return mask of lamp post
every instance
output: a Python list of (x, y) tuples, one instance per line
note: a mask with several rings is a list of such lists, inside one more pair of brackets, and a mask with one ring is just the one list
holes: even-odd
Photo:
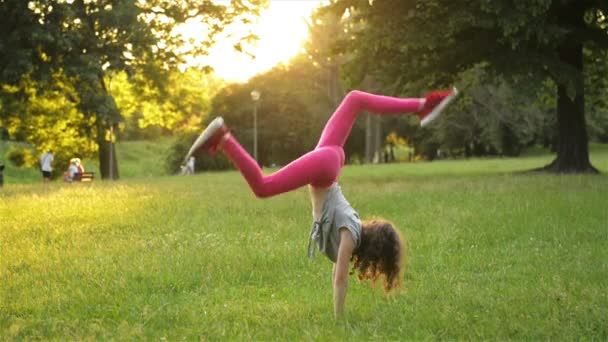
[(254, 158), (258, 163), (258, 157), (257, 128), (257, 109), (259, 101), (261, 97), (261, 92), (257, 91), (258, 90), (253, 90), (250, 95), (253, 101), (253, 142), (254, 146), (253, 148)]

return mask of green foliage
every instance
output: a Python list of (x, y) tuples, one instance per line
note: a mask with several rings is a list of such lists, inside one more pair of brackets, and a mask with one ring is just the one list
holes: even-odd
[[(492, 155), (517, 156), (525, 147), (535, 143), (541, 143), (552, 140), (553, 136), (544, 137), (545, 121), (551, 108), (550, 106), (543, 108), (537, 96), (517, 91), (518, 83), (508, 83), (503, 78), (497, 77), (492, 78), (481, 67), (467, 71), (460, 75), (462, 91), (459, 101), (434, 126), (434, 140), (438, 142), (441, 149), (455, 155), (475, 156)], [(547, 94), (551, 89), (538, 86), (537, 94)]]
[(608, 73), (608, 51), (587, 50), (586, 58), (586, 65), (588, 69), (585, 80), (585, 88), (587, 92), (585, 107), (588, 114), (587, 119), (590, 139), (594, 141), (604, 142), (608, 142), (608, 77), (604, 76)]
[[(40, 92), (47, 91), (48, 80), (58, 73), (65, 74), (78, 97), (77, 108), (83, 125), (96, 124), (96, 134), (80, 136), (98, 144), (102, 178), (116, 173), (116, 162), (109, 160), (105, 151), (112, 148), (106, 134), (123, 120), (105, 78), (122, 70), (130, 75), (138, 74), (155, 87), (161, 89), (168, 76), (168, 71), (176, 69), (190, 53), (201, 55), (208, 51), (216, 36), (227, 25), (237, 20), (245, 20), (252, 15), (259, 13), (260, 7), (266, 4), (267, 0), (250, 0), (246, 2), (217, 3), (209, 1), (186, 0), (174, 3), (163, 0), (136, 1), (132, 0), (110, 2), (98, 0), (51, 1), (47, 0), (5, 0), (0, 3), (0, 49), (10, 52), (0, 56), (0, 84), (17, 85), (26, 75), (40, 85)], [(201, 40), (197, 45), (177, 32), (178, 25), (187, 21), (201, 23), (205, 29), (201, 33)], [(161, 102), (160, 109), (169, 112), (166, 116), (149, 116), (154, 124), (174, 125), (176, 113), (172, 106)], [(41, 135), (37, 137), (37, 143), (51, 144), (54, 137)], [(19, 115), (2, 108), (1, 120)], [(60, 116), (52, 119), (56, 124), (64, 121), (66, 117)], [(192, 46), (188, 52), (184, 46)]]
[(6, 154), (6, 158), (11, 162), (14, 167), (20, 168), (26, 166), (26, 162), (30, 153), (28, 149), (11, 148)]
[(181, 114), (177, 119), (173, 131), (178, 132), (196, 130), (202, 122), (207, 118), (211, 108), (211, 103), (213, 98), (221, 88), (225, 86), (224, 82), (213, 75), (193, 68), (190, 68), (181, 73), (171, 73), (169, 81), (169, 85), (166, 89), (165, 93), (160, 94), (175, 106), (176, 110)]
[(207, 117), (210, 107), (211, 99), (223, 85), (222, 81), (195, 69), (191, 68), (183, 72), (174, 71), (169, 73), (167, 83), (163, 85), (162, 89), (156, 87), (140, 75), (134, 75), (130, 77), (125, 73), (114, 74), (111, 80), (111, 91), (124, 118), (120, 126), (120, 137), (129, 140), (151, 139), (163, 135), (198, 129), (203, 119)]
[[(558, 172), (594, 172), (588, 160), (588, 138), (586, 133), (583, 100), (585, 76), (581, 57), (585, 51), (605, 51), (608, 46), (608, 19), (606, 1), (559, 1), (541, 0), (532, 2), (499, 0), (500, 1), (460, 2), (443, 0), (423, 1), (374, 0), (370, 1), (335, 0), (325, 10), (359, 24), (350, 26), (350, 35), (339, 44), (341, 52), (350, 51), (352, 56), (345, 68), (351, 70), (365, 70), (360, 74), (373, 76), (375, 81), (388, 88), (395, 87), (398, 94), (414, 94), (421, 90), (461, 83), (462, 72), (481, 64), (486, 65), (491, 74), (502, 76), (494, 85), (498, 86), (503, 82), (516, 87), (518, 93), (527, 98), (536, 98), (538, 86), (551, 79), (557, 86), (553, 95), (557, 117), (557, 157), (550, 170)], [(503, 135), (507, 141), (519, 138), (518, 133), (513, 132)], [(606, 78), (606, 71), (604, 67), (598, 78)], [(513, 113), (520, 108), (512, 108)], [(605, 64), (605, 58), (599, 62)], [(517, 146), (512, 152), (517, 153)]]
[(9, 153), (14, 150), (21, 151), (16, 153), (19, 155), (17, 158), (24, 161), (24, 165), (29, 165), (28, 159), (38, 159), (38, 156), (31, 154), (31, 147), (25, 144), (11, 142), (0, 140), (0, 163), (6, 167), (3, 173), (4, 177), (5, 187), (9, 187), (15, 184), (38, 183), (41, 181), (41, 176), (39, 167), (34, 168), (24, 167), (18, 167), (9, 160)]
[(555, 50), (562, 44), (573, 39), (577, 41), (588, 40), (595, 41), (604, 47), (608, 41), (608, 35), (605, 31), (606, 16), (590, 16), (586, 28), (575, 27), (574, 22), (583, 18), (577, 18), (580, 9), (591, 11), (602, 9), (602, 1), (588, 1), (583, 4), (572, 1), (557, 2), (548, 0), (529, 2), (493, 1), (460, 3), (451, 1), (417, 1), (379, 0), (371, 2), (363, 1), (339, 0), (329, 7), (332, 11), (340, 14), (346, 12), (363, 24), (353, 31), (346, 48), (356, 49), (358, 58), (351, 63), (365, 63), (384, 82), (391, 83), (400, 77), (399, 82), (403, 87), (413, 83), (419, 87), (425, 87), (431, 84), (446, 84), (454, 81), (454, 75), (479, 63), (486, 62), (493, 68), (507, 75), (524, 75), (530, 80), (533, 76), (543, 79), (547, 74), (561, 81), (581, 84), (581, 75), (557, 56)]
[(227, 124), (244, 147), (253, 155), (253, 121), (254, 103), (251, 97), (251, 91), (258, 90), (261, 94), (261, 98), (257, 104), (258, 132), (258, 148), (259, 160), (262, 165), (284, 165), (315, 147), (323, 126), (334, 109), (331, 99), (327, 97), (326, 89), (316, 83), (320, 71), (303, 58), (293, 60), (289, 66), (279, 66), (265, 74), (255, 77), (247, 84), (236, 84), (228, 86), (218, 93), (212, 102), (212, 110), (209, 120), (217, 116), (223, 116)]
[[(84, 116), (78, 109), (79, 98), (70, 81), (64, 74), (58, 73), (47, 83), (42, 84), (26, 77), (20, 83), (14, 86), (5, 85), (2, 89), (2, 94), (6, 99), (7, 109), (13, 111), (13, 115), (5, 120), (6, 127), (10, 135), (29, 142), (34, 147), (38, 154), (51, 150), (55, 151), (55, 169), (65, 170), (69, 164), (69, 160), (74, 157), (87, 158), (92, 156), (97, 150), (97, 145), (90, 139), (95, 137), (95, 120)], [(35, 157), (25, 159), (27, 166), (36, 166), (39, 160)], [(45, 91), (40, 91), (40, 86), (45, 87)]]
[[(534, 157), (346, 167), (340, 180), (346, 196), (363, 218), (380, 216), (393, 221), (408, 241), (410, 262), (404, 277), (404, 290), (390, 297), (351, 276), (344, 320), (334, 320), (332, 311), (331, 264), (321, 256), (311, 261), (306, 258), (306, 241), (311, 218), (309, 198), (305, 189), (266, 200), (256, 200), (238, 172), (207, 173), (189, 177), (169, 177), (108, 183), (7, 186), (0, 191), (0, 335), (7, 340), (306, 340), (356, 341), (386, 340), (604, 340), (608, 334), (608, 281), (605, 270), (608, 255), (605, 223), (608, 219), (605, 202), (608, 183), (607, 176), (552, 176), (516, 173), (550, 160), (549, 154)], [(605, 147), (591, 157), (601, 170), (608, 171), (608, 152)]]
[(314, 76), (319, 88), (324, 89), (334, 106), (338, 105), (345, 93), (343, 82), (345, 78), (348, 85), (352, 75), (341, 73), (341, 68), (351, 56), (353, 54), (348, 53), (336, 48), (337, 44), (348, 37), (348, 22), (333, 13), (325, 11), (320, 8), (313, 12), (308, 22), (308, 38), (304, 44), (303, 50), (302, 54), (309, 60), (318, 71)]
[(413, 147), (409, 146), (407, 141), (402, 137), (398, 136), (396, 132), (392, 131), (386, 136), (385, 140), (384, 151), (383, 150), (385, 161), (390, 162), (409, 162), (413, 161), (415, 151)]

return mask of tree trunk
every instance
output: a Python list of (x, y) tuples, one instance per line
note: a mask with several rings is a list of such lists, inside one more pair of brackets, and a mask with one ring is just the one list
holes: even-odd
[(113, 141), (109, 141), (105, 139), (106, 135), (106, 128), (99, 124), (98, 129), (98, 137), (99, 155), (100, 171), (102, 179), (107, 179), (114, 180), (119, 179), (118, 165), (116, 156), (115, 145)]
[(374, 139), (373, 143), (374, 149), (374, 163), (383, 163), (382, 150), (382, 129), (381, 120), (380, 116), (374, 115), (373, 125), (374, 133)]
[(332, 63), (328, 68), (328, 85), (327, 89), (328, 91), (328, 95), (331, 101), (335, 108), (340, 104), (341, 100), (341, 89), (339, 79), (339, 67), (336, 63)]
[(372, 142), (373, 140), (373, 132), (372, 125), (373, 115), (369, 113), (365, 113), (366, 124), (365, 125), (365, 163), (373, 163), (373, 154), (374, 150)]
[[(365, 162), (377, 164), (382, 162), (381, 147), (382, 149), (382, 134), (381, 117), (378, 115), (374, 115), (370, 113), (365, 113), (366, 122), (365, 123)], [(381, 90), (377, 86), (373, 76), (366, 75), (360, 85), (360, 89), (371, 92), (377, 92)]]
[(382, 134), (380, 117), (376, 115), (369, 113), (365, 113), (366, 118), (365, 151), (365, 162), (370, 163), (377, 164), (382, 162), (382, 149)]
[[(586, 127), (584, 101), (584, 86), (583, 77), (584, 73), (583, 62), (583, 44), (574, 37), (570, 37), (559, 47), (557, 51), (562, 62), (577, 70), (580, 76), (580, 80), (571, 81), (576, 84), (574, 98), (568, 95), (568, 85), (563, 82), (558, 84), (557, 99), (557, 126), (556, 159), (541, 170), (557, 173), (598, 173), (597, 169), (592, 166), (589, 159), (588, 138)], [(559, 20), (564, 24), (574, 27), (584, 27), (584, 7), (578, 2), (574, 2), (563, 7)]]
[(558, 85), (558, 92), (557, 119), (558, 138), (556, 148), (557, 155), (555, 160), (550, 164), (544, 167), (544, 170), (557, 173), (598, 173), (598, 170), (592, 166), (589, 159), (588, 144), (588, 138), (584, 114), (583, 95), (578, 93), (573, 100), (568, 95), (564, 85)]
[[(576, 92), (573, 99), (568, 95), (567, 86), (559, 83), (557, 93), (557, 126), (556, 159), (542, 169), (546, 171), (558, 173), (598, 173), (598, 170), (592, 166), (589, 159), (588, 142), (588, 138), (584, 113), (584, 93), (582, 89)], [(571, 65), (576, 66), (582, 73), (582, 45), (577, 44), (577, 46), (564, 48), (560, 49), (560, 55), (563, 61), (567, 62)]]
[[(101, 177), (103, 179), (107, 179), (114, 180), (119, 179), (118, 165), (115, 148), (115, 138), (118, 126), (113, 119), (109, 119), (110, 125), (109, 123), (110, 134), (109, 141), (106, 137), (107, 130), (108, 128), (104, 122), (109, 122), (105, 120), (101, 120), (99, 114), (97, 117), (98, 122), (97, 125), (98, 132), (97, 136), (99, 149), (99, 157)], [(111, 93), (112, 87), (112, 78), (110, 77), (109, 87), (106, 87), (104, 79), (103, 73), (99, 73), (99, 78), (100, 86), (104, 93), (108, 95), (114, 109), (116, 110), (116, 105)]]

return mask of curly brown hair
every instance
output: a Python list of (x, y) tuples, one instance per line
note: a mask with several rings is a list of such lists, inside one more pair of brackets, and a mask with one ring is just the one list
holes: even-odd
[(404, 241), (401, 235), (391, 222), (381, 219), (375, 219), (362, 222), (361, 243), (354, 251), (351, 260), (353, 263), (352, 275), (357, 270), (359, 280), (371, 280), (374, 284), (377, 280), (382, 279), (384, 289), (387, 293), (400, 286), (401, 282), (400, 274), (402, 267), (402, 259), (405, 255), (405, 246)]

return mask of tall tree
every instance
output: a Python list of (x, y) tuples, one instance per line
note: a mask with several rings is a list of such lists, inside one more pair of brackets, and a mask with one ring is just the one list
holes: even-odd
[[(2, 0), (0, 6), (0, 84), (17, 84), (23, 75), (29, 75), (35, 80), (48, 80), (53, 73), (61, 71), (74, 82), (74, 86), (79, 96), (78, 107), (87, 119), (94, 122), (93, 136), (99, 147), (100, 172), (103, 178), (116, 177), (118, 169), (112, 144), (107, 133), (115, 128), (122, 119), (107, 84), (109, 74), (125, 70), (128, 74), (141, 73), (161, 87), (167, 71), (176, 68), (187, 54), (205, 54), (216, 36), (227, 25), (240, 18), (247, 22), (247, 15), (257, 14), (259, 9), (268, 0), (233, 0), (229, 2), (220, 2), (209, 0), (186, 0), (178, 1), (156, 0), (139, 1), (133, 0)], [(202, 44), (192, 46), (174, 29), (188, 20), (197, 20), (206, 24), (206, 31), (200, 33), (204, 37)]]
[[(344, 17), (340, 14), (320, 8), (313, 13), (308, 21), (309, 37), (304, 46), (304, 52), (315, 67), (322, 70), (320, 84), (327, 89), (327, 94), (334, 106), (327, 111), (328, 116), (340, 103), (345, 93), (344, 89), (359, 89), (371, 92), (381, 92), (373, 77), (369, 77), (367, 65), (363, 64), (350, 64), (346, 67), (348, 61), (353, 59), (354, 53), (342, 46), (352, 37), (352, 33), (360, 29), (361, 23), (348, 17)], [(368, 113), (357, 122), (357, 126), (365, 126), (365, 141), (364, 162), (378, 161), (382, 146), (382, 140), (381, 119)], [(351, 150), (353, 139), (349, 139), (346, 150)], [(330, 5), (335, 4), (337, 0), (331, 0)]]
[(589, 160), (584, 101), (584, 80), (583, 55), (584, 49), (596, 50), (608, 48), (608, 2), (601, 0), (541, 0), (531, 1), (515, 0), (472, 1), (426, 0), (407, 1), (393, 0), (338, 0), (330, 9), (335, 12), (353, 15), (366, 24), (364, 29), (358, 32), (351, 47), (361, 53), (355, 63), (372, 60), (375, 73), (386, 82), (398, 81), (404, 87), (426, 88), (438, 84), (445, 85), (455, 81), (452, 76), (479, 63), (487, 63), (493, 71), (530, 85), (540, 84), (549, 76), (556, 84), (557, 143), (555, 160), (543, 169), (554, 172), (597, 172)]
[(340, 67), (346, 62), (347, 56), (337, 53), (334, 48), (337, 42), (345, 38), (345, 22), (336, 14), (325, 11), (316, 10), (306, 22), (309, 34), (303, 50), (314, 66), (322, 70), (320, 82), (320, 86), (326, 89), (327, 95), (331, 100), (334, 106), (338, 105), (344, 94), (343, 88), (340, 82)]

